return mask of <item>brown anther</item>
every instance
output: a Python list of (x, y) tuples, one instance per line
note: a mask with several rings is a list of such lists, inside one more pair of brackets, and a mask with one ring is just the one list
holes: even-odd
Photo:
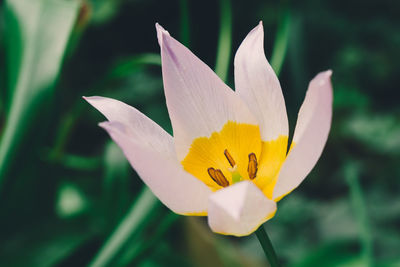
[(250, 179), (254, 179), (256, 177), (258, 169), (257, 159), (255, 154), (254, 153), (250, 153), (248, 157), (249, 157), (249, 162), (247, 172), (248, 170), (249, 177)]
[(249, 157), (249, 161), (252, 160), (257, 162), (257, 159), (255, 153), (251, 153), (247, 156)]
[(236, 164), (233, 158), (230, 154), (226, 148), (224, 151), (224, 154), (226, 158), (231, 166), (232, 167), (234, 167)]
[(216, 179), (215, 170), (215, 169), (210, 167), (210, 168), (207, 169), (207, 171), (209, 175), (214, 181), (215, 182), (217, 183)]
[(220, 169), (215, 170), (215, 169), (210, 167), (210, 168), (207, 169), (207, 171), (210, 176), (213, 180), (214, 182), (223, 187), (225, 187), (229, 186), (229, 182), (225, 177)]

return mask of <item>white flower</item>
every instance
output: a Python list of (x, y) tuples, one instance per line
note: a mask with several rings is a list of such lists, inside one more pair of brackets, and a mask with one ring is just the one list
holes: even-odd
[(102, 97), (90, 97), (84, 98), (107, 117), (108, 121), (100, 124), (120, 147), (135, 170), (158, 198), (175, 213), (186, 215), (208, 216), (209, 225), (214, 232), (238, 236), (249, 235), (276, 213), (276, 202), (296, 188), (313, 168), (321, 154), (327, 139), (331, 123), (332, 103), (331, 71), (322, 72), (311, 81), (304, 101), (299, 112), (291, 149), (287, 155), (288, 133), (288, 122), (284, 100), (278, 79), (265, 57), (263, 47), (263, 28), (261, 23), (247, 35), (235, 55), (235, 92), (222, 82), (214, 72), (160, 26), (156, 25), (158, 38), (161, 49), (163, 78), (167, 105), (174, 133), (173, 138), (154, 122), (134, 108), (116, 100)]

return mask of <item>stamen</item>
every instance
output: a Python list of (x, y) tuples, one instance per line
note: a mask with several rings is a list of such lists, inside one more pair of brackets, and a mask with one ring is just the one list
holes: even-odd
[(220, 169), (217, 169), (215, 172), (216, 175), (219, 180), (220, 183), (219, 184), (224, 187), (230, 186), (229, 185), (229, 183)]
[(224, 154), (226, 158), (231, 166), (232, 167), (234, 167), (236, 164), (233, 158), (230, 154), (226, 148), (224, 151)]
[(251, 153), (247, 156), (249, 157), (249, 161), (252, 160), (256, 161), (257, 163), (257, 159), (255, 154), (253, 153)]
[(213, 168), (208, 168), (207, 171), (209, 175), (214, 181), (215, 182), (217, 183), (215, 172), (215, 169)]
[(214, 182), (215, 182), (219, 185), (223, 187), (225, 187), (229, 186), (229, 182), (225, 177), (221, 170), (219, 169), (215, 170), (215, 169), (210, 167), (210, 168), (207, 169), (208, 173)]
[(257, 166), (258, 167), (256, 155), (254, 153), (250, 153), (248, 157), (249, 157), (248, 171), (249, 177), (250, 179), (254, 179), (256, 176), (258, 170)]

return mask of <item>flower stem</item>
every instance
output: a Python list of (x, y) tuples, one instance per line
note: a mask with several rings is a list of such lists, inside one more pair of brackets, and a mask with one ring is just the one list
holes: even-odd
[(275, 252), (272, 244), (269, 238), (267, 233), (262, 225), (261, 225), (255, 233), (260, 243), (269, 262), (271, 267), (278, 267), (280, 266)]

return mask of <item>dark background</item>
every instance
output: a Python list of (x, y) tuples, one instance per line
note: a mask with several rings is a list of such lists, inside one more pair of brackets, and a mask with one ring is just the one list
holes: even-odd
[[(233, 55), (246, 34), (262, 20), (264, 25), (266, 57), (270, 59), (276, 48), (285, 50), (280, 77), (292, 131), (309, 82), (319, 71), (333, 69), (334, 113), (331, 133), (322, 157), (312, 172), (299, 188), (279, 203), (276, 216), (265, 224), (283, 266), (400, 266), (400, 174), (400, 113), (398, 92), (400, 80), (400, 2), (392, 1), (272, 1), (250, 0), (221, 1), (91, 0), (84, 1), (50, 0), (24, 0), (1, 1), (0, 48), (0, 132), (3, 136), (0, 145), (0, 202), (0, 266), (84, 266), (90, 263), (112, 266), (263, 266), (266, 261), (256, 237), (234, 238), (212, 234), (203, 218), (181, 217), (173, 214), (154, 199), (105, 132), (96, 124), (105, 119), (81, 99), (82, 95), (100, 95), (116, 98), (136, 107), (171, 133), (171, 128), (165, 104), (159, 60), (159, 49), (154, 25), (157, 21), (213, 69), (218, 51), (221, 20), (232, 29), (232, 35), (225, 39), (231, 49), (226, 82), (233, 88)], [(58, 53), (60, 58), (50, 52), (61, 35), (68, 41)], [(25, 85), (18, 84), (22, 77), (30, 77)], [(116, 231), (121, 223), (127, 227), (125, 232)], [(120, 238), (110, 249), (109, 239)], [(288, 31), (282, 31), (282, 23), (288, 23)], [(43, 83), (40, 79), (50, 74), (51, 78)], [(284, 41), (274, 45), (279, 34)], [(18, 121), (16, 128), (10, 127), (12, 120)], [(226, 14), (232, 14), (232, 24), (227, 19)], [(58, 70), (44, 68), (47, 64)], [(36, 25), (33, 30), (25, 25)], [(7, 130), (11, 139), (4, 137)]]

